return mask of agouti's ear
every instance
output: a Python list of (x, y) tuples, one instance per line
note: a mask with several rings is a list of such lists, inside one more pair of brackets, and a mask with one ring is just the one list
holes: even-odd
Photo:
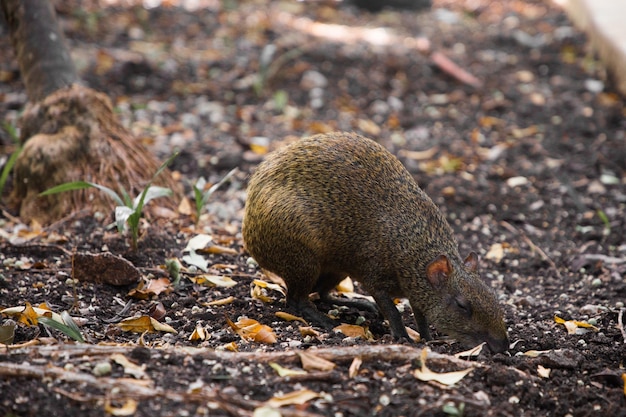
[(451, 273), (452, 269), (451, 265), (447, 257), (442, 254), (429, 263), (426, 269), (426, 275), (428, 280), (433, 287), (439, 287), (443, 285)]
[(472, 272), (477, 272), (478, 268), (478, 255), (474, 252), (470, 252), (468, 256), (466, 257), (464, 261), (464, 265)]

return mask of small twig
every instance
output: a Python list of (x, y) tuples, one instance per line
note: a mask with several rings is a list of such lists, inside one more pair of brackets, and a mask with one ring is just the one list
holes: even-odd
[(116, 323), (120, 321), (122, 319), (126, 317), (126, 313), (130, 310), (130, 308), (134, 303), (132, 299), (129, 299), (121, 311), (116, 314), (113, 318), (107, 319), (101, 319), (106, 323)]
[(500, 224), (508, 230), (514, 233), (519, 235), (528, 245), (532, 250), (537, 252), (541, 257), (544, 261), (546, 261), (555, 272), (558, 278), (561, 279), (562, 277), (556, 265), (548, 255), (539, 247), (532, 242), (525, 233), (509, 223), (505, 221), (501, 221)]
[(624, 328), (623, 321), (623, 317), (624, 313), (626, 310), (625, 308), (621, 308), (619, 313), (618, 316), (618, 327), (622, 335), (624, 341), (622, 342), (625, 343), (626, 343), (626, 332)]

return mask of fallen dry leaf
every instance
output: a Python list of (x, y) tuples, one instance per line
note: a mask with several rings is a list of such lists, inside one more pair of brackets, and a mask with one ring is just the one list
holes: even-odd
[(285, 296), (286, 294), (284, 287), (276, 283), (271, 283), (261, 280), (255, 279), (254, 281), (253, 279), (253, 284), (262, 288), (265, 288), (273, 290), (278, 292)]
[(170, 326), (166, 324), (158, 322), (158, 321), (148, 316), (141, 316), (125, 319), (118, 323), (118, 325), (123, 331), (127, 331), (139, 333), (150, 332), (148, 333), (161, 332), (165, 332), (177, 334), (178, 332)]
[(468, 350), (455, 354), (454, 356), (458, 358), (467, 358), (478, 357), (482, 351), (486, 343), (482, 343)]
[(349, 372), (348, 374), (350, 378), (354, 378), (358, 373), (363, 360), (359, 357), (355, 357), (352, 362), (349, 368)]
[(301, 335), (304, 336), (310, 336), (318, 338), (321, 334), (310, 326), (300, 326), (299, 329)]
[(373, 340), (373, 336), (369, 330), (364, 327), (356, 325), (346, 324), (342, 324), (335, 327), (333, 331), (342, 333), (346, 336), (355, 338), (359, 337), (368, 340)]
[(300, 357), (303, 369), (309, 371), (330, 371), (335, 368), (336, 364), (332, 362), (318, 356), (312, 353), (303, 351), (296, 352)]
[(280, 407), (286, 405), (299, 405), (304, 404), (309, 401), (316, 398), (320, 397), (320, 394), (311, 390), (307, 389), (302, 389), (285, 394), (272, 397), (265, 403), (271, 407)]
[(416, 343), (421, 341), (421, 335), (415, 330), (409, 327), (404, 326), (410, 339), (414, 342), (416, 342)]
[(237, 285), (237, 281), (234, 280), (230, 277), (223, 275), (211, 275), (206, 274), (188, 278), (192, 281), (198, 285), (202, 285), (210, 287), (216, 287), (229, 288)]
[(276, 311), (275, 316), (280, 318), (286, 321), (299, 321), (305, 324), (307, 324), (306, 320), (301, 317), (297, 316), (284, 312), (277, 312)]
[(599, 331), (598, 328), (588, 323), (579, 321), (571, 320), (565, 320), (555, 315), (554, 321), (559, 324), (563, 324), (567, 330), (568, 334), (583, 334), (589, 331)]
[(545, 378), (549, 378), (551, 370), (550, 368), (546, 368), (541, 365), (538, 365), (537, 369), (537, 373), (540, 377)]
[(210, 254), (233, 255), (238, 255), (239, 252), (235, 249), (219, 245), (213, 245), (205, 248), (199, 249), (198, 252), (203, 253)]
[(189, 338), (190, 341), (203, 341), (208, 340), (211, 338), (211, 334), (202, 326), (200, 325), (196, 325), (196, 326)]
[(120, 365), (124, 368), (124, 373), (132, 376), (137, 379), (141, 379), (146, 377), (145, 370), (146, 364), (138, 365), (132, 362), (122, 354), (111, 354), (111, 360)]
[(202, 303), (202, 305), (207, 306), (213, 306), (226, 305), (231, 303), (236, 299), (232, 296), (230, 296), (225, 298), (211, 301), (210, 302)]
[(341, 281), (336, 287), (336, 290), (341, 293), (353, 293), (354, 291), (354, 284), (351, 278), (347, 277)]
[(505, 254), (503, 245), (500, 243), (496, 243), (492, 244), (489, 250), (485, 256), (485, 259), (491, 260), (496, 263), (498, 263), (503, 259)]
[(255, 320), (247, 318), (240, 318), (235, 324), (226, 316), (226, 320), (229, 325), (243, 340), (259, 342), (259, 343), (272, 344), (276, 342), (277, 340), (275, 335), (270, 327), (262, 324)]
[(414, 376), (421, 381), (435, 381), (441, 384), (448, 386), (452, 385), (458, 382), (462, 379), (474, 369), (473, 367), (459, 371), (440, 373), (432, 372), (426, 365), (428, 350), (423, 348), (421, 356), (421, 369), (416, 369), (414, 372)]
[(38, 307), (34, 307), (26, 301), (25, 306), (11, 307), (1, 310), (0, 313), (16, 317), (19, 322), (29, 326), (33, 326), (38, 324), (38, 318), (43, 317), (49, 318), (61, 324), (66, 324), (60, 314), (51, 311), (46, 304), (42, 304)]
[(296, 370), (285, 368), (278, 364), (274, 362), (270, 362), (269, 365), (271, 367), (275, 370), (280, 377), (292, 376), (297, 375), (306, 375), (307, 373), (306, 371), (302, 370)]
[(127, 399), (125, 403), (120, 407), (116, 407), (112, 406), (109, 399), (105, 400), (104, 408), (105, 412), (110, 415), (119, 417), (120, 416), (131, 416), (135, 414), (137, 410), (137, 401), (131, 399)]
[(157, 296), (162, 293), (167, 294), (172, 291), (171, 283), (168, 278), (163, 277), (161, 278), (151, 279), (146, 282), (144, 281), (140, 281), (137, 287), (129, 291), (128, 296), (138, 299), (143, 299), (143, 300), (151, 298), (153, 296)]
[(222, 349), (225, 350), (233, 352), (237, 352), (238, 350), (238, 346), (235, 342), (231, 342), (221, 346)]
[(529, 357), (534, 358), (538, 357), (542, 355), (548, 354), (552, 350), (545, 350), (541, 351), (535, 350), (530, 350), (523, 353), (524, 355)]

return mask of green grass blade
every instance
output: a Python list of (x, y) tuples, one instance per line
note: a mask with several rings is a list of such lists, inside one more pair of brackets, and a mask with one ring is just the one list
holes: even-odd
[(84, 342), (84, 339), (82, 335), (75, 326), (73, 327), (66, 324), (59, 323), (51, 318), (45, 317), (39, 317), (38, 322), (55, 329), (60, 331), (67, 336), (79, 342)]
[(11, 172), (21, 151), (21, 146), (13, 153), (4, 166), (2, 171), (0, 174), (0, 196), (2, 195), (4, 188), (10, 172)]
[(75, 181), (61, 184), (46, 190), (39, 194), (41, 196), (45, 196), (69, 191), (85, 189), (90, 188), (95, 188), (103, 192), (113, 199), (118, 205), (123, 205), (123, 202), (117, 193), (113, 190), (105, 186), (94, 183), (83, 181)]

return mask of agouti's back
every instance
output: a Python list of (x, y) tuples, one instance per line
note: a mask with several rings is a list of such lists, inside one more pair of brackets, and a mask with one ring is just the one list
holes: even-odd
[(296, 142), (273, 153), (261, 164), (250, 180), (243, 227), (245, 246), (260, 266), (277, 274), (285, 280), (288, 289), (287, 304), (310, 320), (329, 327), (334, 323), (314, 307), (308, 299), (309, 293), (317, 291), (324, 297), (346, 274), (358, 280), (375, 300), (388, 321), (396, 338), (408, 338), (400, 316), (391, 297), (408, 297), (422, 336), (428, 338), (428, 320), (443, 331), (467, 343), (487, 341), (493, 350), (502, 351), (509, 347), (501, 311), (493, 294), (480, 279), (476, 271), (477, 259), (472, 253), (465, 261), (460, 259), (451, 229), (441, 213), (431, 200), (418, 186), (399, 160), (374, 141), (352, 133), (334, 133), (313, 136)]

